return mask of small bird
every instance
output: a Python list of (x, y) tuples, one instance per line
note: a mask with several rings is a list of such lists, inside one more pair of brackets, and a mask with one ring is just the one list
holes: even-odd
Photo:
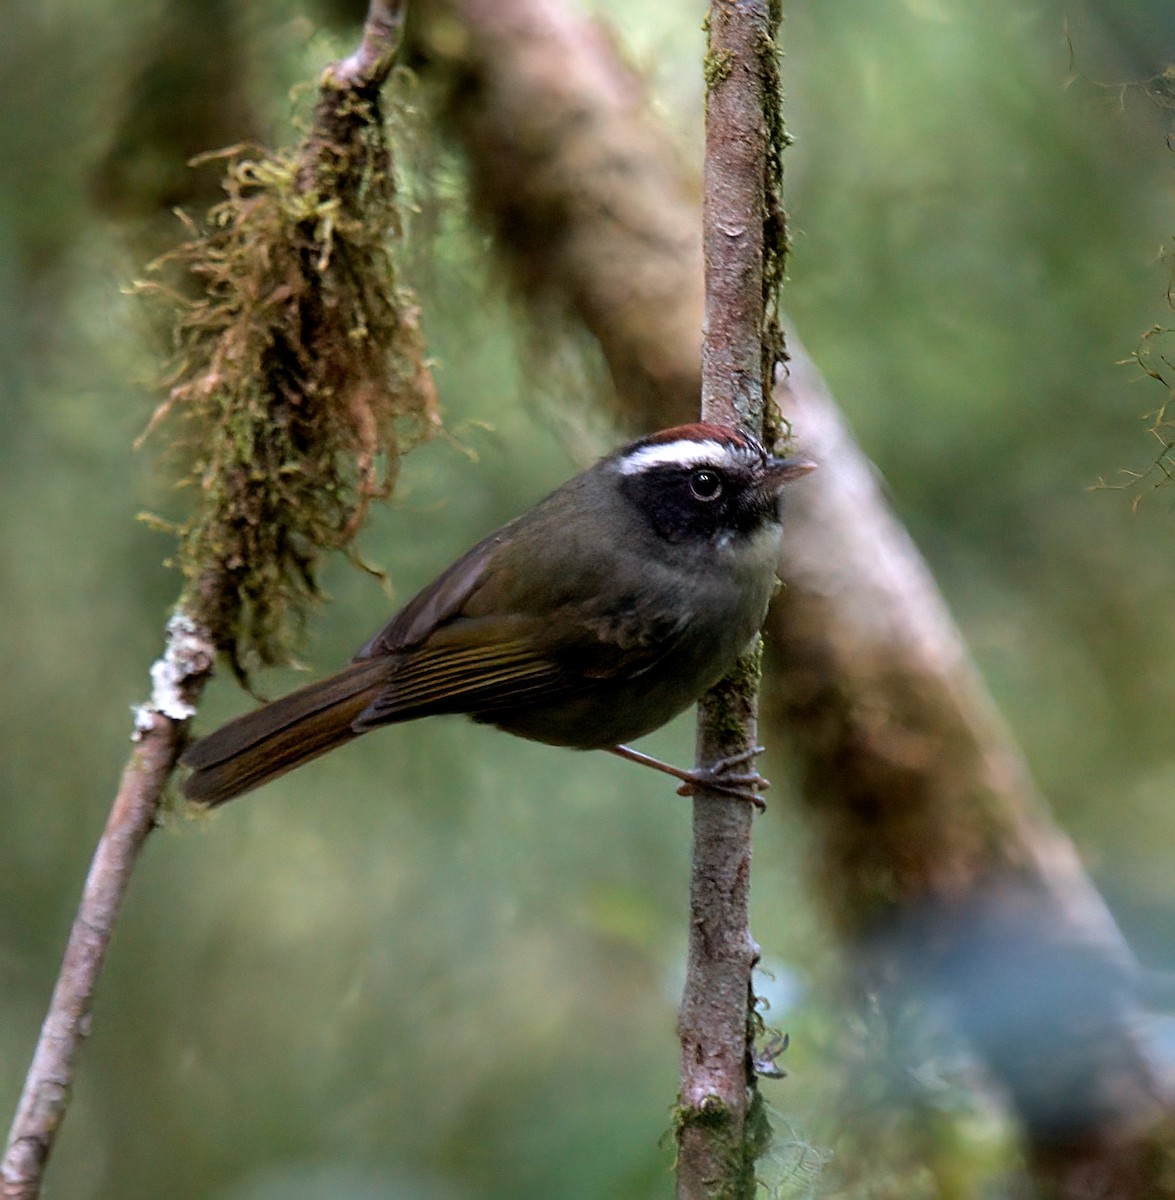
[(341, 671), (237, 718), (190, 746), (181, 762), (192, 769), (182, 789), (189, 799), (211, 807), (226, 802), (380, 726), (436, 714), (459, 713), (527, 739), (576, 749), (605, 749), (683, 779), (685, 793), (704, 785), (757, 801), (749, 786), (766, 786), (757, 774), (732, 775), (729, 769), (752, 754), (700, 771), (682, 771), (624, 745), (664, 725), (726, 674), (763, 623), (781, 550), (781, 486), (814, 468), (812, 463), (771, 457), (753, 437), (727, 426), (699, 422), (654, 433), (613, 452), (467, 551), (416, 596)]

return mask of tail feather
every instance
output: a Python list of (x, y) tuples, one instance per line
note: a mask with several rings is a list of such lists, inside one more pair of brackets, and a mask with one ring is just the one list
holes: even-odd
[(188, 748), (180, 763), (193, 769), (182, 788), (187, 799), (212, 807), (233, 799), (359, 736), (352, 726), (355, 720), (387, 684), (388, 663), (377, 659), (356, 662), (340, 672), (236, 718)]

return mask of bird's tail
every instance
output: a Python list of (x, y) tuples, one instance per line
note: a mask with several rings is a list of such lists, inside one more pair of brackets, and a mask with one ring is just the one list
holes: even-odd
[(373, 659), (355, 662), (340, 672), (236, 718), (186, 749), (180, 763), (193, 769), (182, 788), (188, 799), (212, 807), (233, 799), (359, 736), (351, 725), (387, 683), (389, 665), (386, 660)]

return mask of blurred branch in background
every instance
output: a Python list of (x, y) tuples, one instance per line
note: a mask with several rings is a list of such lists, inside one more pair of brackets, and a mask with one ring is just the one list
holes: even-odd
[(877, 474), (855, 444), (822, 379), (793, 337), (791, 371), (780, 398), (805, 450), (828, 467), (790, 507), (783, 589), (769, 617), (768, 638), (776, 653), (769, 684), (770, 708), (785, 729), (802, 767), (802, 793), (821, 829), (825, 853), (817, 878), (827, 906), (857, 961), (865, 987), (881, 992), (892, 1010), (918, 993), (944, 1000), (989, 1070), (1009, 1094), (1023, 1123), (1036, 1173), (1048, 1195), (1162, 1197), (1173, 1184), (1166, 1158), (1170, 1104), (1143, 1027), (1142, 974), (1070, 842), (1049, 819), (1020, 755), (977, 677), (958, 633), (917, 550), (888, 507)]
[[(1037, 1184), (1049, 1196), (1175, 1196), (1171, 1162), (1171, 1097), (1143, 1040), (1137, 966), (1071, 846), (1044, 811), (1017, 749), (998, 720), (919, 554), (889, 511), (872, 471), (849, 438), (813, 365), (797, 350), (783, 391), (800, 447), (822, 464), (811, 488), (789, 497), (784, 591), (768, 623), (768, 678), (778, 730), (799, 754), (807, 800), (825, 851), (816, 878), (868, 988), (945, 1001), (1017, 1109)], [(630, 425), (645, 429), (689, 418), (696, 391), (702, 287), (695, 203), (674, 155), (644, 108), (641, 86), (598, 26), (553, 0), (432, 0), (415, 52), (444, 86), (446, 120), (468, 159), (475, 199), (525, 296), (538, 306), (562, 302), (594, 333), (609, 364), (620, 410)]]
[(417, 43), (427, 73), (444, 81), (449, 128), (466, 152), (474, 209), (493, 230), (494, 243), (536, 309), (548, 302), (554, 310), (568, 309), (586, 323), (603, 348), (626, 422), (635, 428), (651, 429), (693, 418), (699, 389), (703, 274), (698, 192), (689, 188), (662, 131), (647, 119), (645, 83), (619, 59), (609, 30), (563, 5), (532, 0), (433, 0), (413, 6)]
[[(377, 97), (399, 43), (401, 5), (373, 0), (360, 49), (324, 74), (313, 123), (297, 156), (234, 163), (226, 187), (230, 198), (211, 212), (205, 230), (176, 254), (204, 289), (194, 301), (178, 297), (182, 362), (158, 419), (177, 406), (197, 429), (195, 451), (196, 514), (184, 531), (180, 558), (188, 583), (169, 626), (166, 654), (152, 667), (153, 700), (136, 712), (134, 747), (93, 861), (0, 1168), (2, 1200), (35, 1200), (69, 1101), (77, 1052), (88, 1031), (93, 995), (138, 855), (157, 818), (161, 798), (219, 650), (241, 675), (246, 661), (280, 659), (316, 590), (314, 569), (322, 550), (348, 548), (372, 498), (389, 492), (396, 459), (393, 423), (402, 416), (417, 418), (426, 432), (436, 423), (434, 399), (412, 303), (394, 287), (384, 242), (394, 224), (393, 179)], [(383, 456), (389, 476), (381, 483), (376, 463)]]
[(134, 225), (158, 251), (175, 240), (174, 208), (206, 208), (221, 195), (221, 170), (215, 161), (192, 167), (191, 160), (211, 149), (256, 140), (259, 122), (250, 99), (239, 8), (228, 0), (168, 0), (155, 21), (147, 23), (104, 153), (92, 169), (89, 188), (96, 206), (111, 216)]

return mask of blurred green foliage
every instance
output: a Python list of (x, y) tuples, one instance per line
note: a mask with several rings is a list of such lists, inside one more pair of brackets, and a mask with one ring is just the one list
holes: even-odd
[[(49, 1175), (48, 1199), (644, 1198), (671, 1194), (668, 1132), (677, 1066), (673, 1022), (684, 944), (689, 812), (667, 786), (621, 762), (525, 744), (454, 719), (389, 729), (205, 821), (176, 817), (150, 842), (112, 948), (70, 1114)], [(1175, 692), (1171, 492), (1091, 491), (1095, 479), (1148, 465), (1146, 418), (1167, 396), (1124, 360), (1147, 327), (1169, 321), (1159, 251), (1172, 232), (1172, 110), (1146, 82), (1175, 58), (1175, 22), (1166, 3), (923, 0), (787, 4), (788, 188), (795, 243), (786, 306), (882, 470), (1056, 810), (1148, 963), (1175, 968), (1171, 714)], [(152, 452), (129, 449), (151, 410), (160, 343), (124, 289), (163, 233), (128, 224), (100, 167), (129, 148), (124, 120), (165, 0), (9, 1), (0, 56), (7, 97), (0, 126), (0, 612), (3, 834), (0, 838), (0, 1111), (12, 1111), (89, 855), (105, 814), (178, 578), (160, 565), (172, 548), (135, 514), (180, 506)], [(374, 515), (362, 541), (403, 600), (481, 533), (532, 502), (610, 440), (559, 377), (540, 384), (518, 364), (528, 342), (462, 209), (455, 165), (434, 152), (427, 159), (436, 240), (413, 258), (449, 432), (407, 461), (395, 506)], [(1005, 1125), (979, 1101), (961, 1106), (952, 1064), (928, 1062), (909, 1107), (872, 1141), (853, 1117), (882, 1086), (865, 1050), (879, 1035), (828, 1002), (837, 958), (804, 891), (805, 835), (780, 788), (756, 832), (755, 931), (773, 975), (762, 982), (791, 1038), (787, 1080), (764, 1085), (781, 1133), (766, 1173), (786, 1196), (977, 1196), (1015, 1160)], [(316, 33), (315, 8), (260, 0), (234, 15), (252, 121), (289, 142), (288, 87), (313, 78), (354, 32)], [(645, 3), (601, 4), (642, 66), (687, 158), (697, 154), (702, 10)], [(336, 563), (304, 656), (316, 671), (339, 664), (393, 607), (375, 581)], [(248, 702), (227, 677), (213, 686), (199, 721), (204, 729)], [(652, 739), (655, 753), (688, 759), (692, 731), (686, 720)], [(260, 683), (275, 694), (296, 677), (277, 673)]]

